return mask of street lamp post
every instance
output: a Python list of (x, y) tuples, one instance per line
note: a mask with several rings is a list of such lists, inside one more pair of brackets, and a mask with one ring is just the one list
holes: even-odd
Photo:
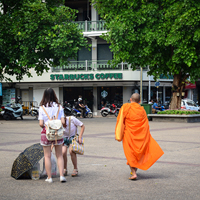
[(142, 85), (143, 75), (143, 69), (144, 68), (140, 67), (140, 95), (141, 105), (143, 102), (143, 89)]
[[(150, 100), (147, 102), (150, 102), (151, 98), (151, 76), (149, 74), (149, 96), (148, 100)], [(148, 72), (149, 70), (149, 65), (148, 67)]]

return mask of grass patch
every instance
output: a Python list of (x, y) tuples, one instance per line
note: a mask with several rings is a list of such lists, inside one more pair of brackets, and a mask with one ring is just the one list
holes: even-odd
[(157, 114), (170, 114), (185, 115), (189, 115), (200, 114), (200, 112), (196, 111), (182, 110), (167, 110), (163, 111), (159, 111)]

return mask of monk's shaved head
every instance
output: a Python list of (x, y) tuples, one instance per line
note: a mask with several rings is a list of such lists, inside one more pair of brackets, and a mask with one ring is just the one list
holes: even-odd
[(140, 95), (137, 93), (133, 93), (131, 97), (131, 101), (134, 102), (139, 103), (140, 101)]

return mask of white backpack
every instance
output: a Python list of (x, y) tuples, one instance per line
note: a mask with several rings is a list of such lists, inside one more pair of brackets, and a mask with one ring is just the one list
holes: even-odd
[(57, 115), (52, 117), (52, 120), (49, 116), (46, 111), (44, 107), (42, 107), (49, 120), (47, 122), (45, 125), (46, 129), (46, 138), (50, 141), (55, 141), (57, 145), (57, 140), (59, 140), (63, 138), (63, 133), (64, 131), (61, 120), (56, 119), (58, 118), (58, 115), (60, 110), (60, 106), (58, 109)]

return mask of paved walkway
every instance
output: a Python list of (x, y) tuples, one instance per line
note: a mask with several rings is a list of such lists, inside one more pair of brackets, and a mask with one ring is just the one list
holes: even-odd
[[(29, 180), (15, 180), (10, 176), (12, 165), (15, 159), (26, 147), (39, 142), (40, 138), (40, 129), (37, 120), (26, 116), (24, 120), (20, 120), (8, 121), (0, 120), (0, 193), (0, 200), (19, 199), (55, 199), (70, 199), (74, 200), (85, 199), (123, 199), (153, 200), (162, 199), (189, 200), (200, 199), (199, 181), (200, 167), (200, 123), (189, 124), (179, 123), (161, 123), (150, 122), (151, 134), (157, 141), (165, 153), (150, 169), (146, 171), (138, 170), (138, 181), (132, 181), (128, 180), (130, 170), (126, 164), (126, 160), (123, 151), (122, 144), (114, 140), (114, 133), (116, 118), (112, 117), (101, 117), (82, 120), (86, 126), (85, 135), (85, 155), (78, 158), (79, 177), (75, 177), (67, 176), (67, 183), (60, 184), (59, 177), (53, 178), (54, 184), (45, 183), (43, 178), (37, 181)], [(69, 158), (68, 170), (70, 174), (73, 170), (70, 158)]]

